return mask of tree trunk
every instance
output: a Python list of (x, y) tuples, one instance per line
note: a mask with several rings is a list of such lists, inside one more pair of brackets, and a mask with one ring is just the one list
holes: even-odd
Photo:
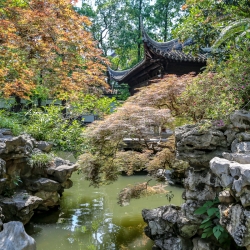
[(137, 50), (138, 63), (141, 59), (141, 41), (140, 43), (141, 35), (141, 22), (142, 16), (141, 18), (142, 10), (142, 0), (140, 0), (139, 5), (139, 19), (138, 17), (139, 22), (138, 33), (138, 44), (137, 49), (138, 51)]
[(38, 104), (39, 109), (42, 105), (42, 99), (40, 98), (37, 99), (38, 103)]
[(66, 100), (62, 100), (61, 103), (63, 107), (62, 112), (63, 117), (66, 118), (66, 113), (67, 115), (66, 108)]
[(166, 17), (164, 23), (164, 42), (167, 42), (168, 28), (168, 14), (169, 2), (166, 6)]
[(13, 107), (12, 108), (13, 111), (16, 112), (20, 112), (22, 109), (21, 98), (19, 96), (15, 96), (15, 103)]

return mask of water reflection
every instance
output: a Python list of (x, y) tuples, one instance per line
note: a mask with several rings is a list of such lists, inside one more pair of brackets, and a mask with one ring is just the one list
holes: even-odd
[[(33, 218), (33, 232), (28, 229), (30, 234), (35, 238), (38, 250), (126, 250), (130, 249), (143, 250), (152, 249), (152, 243), (143, 233), (144, 223), (141, 216), (141, 210), (144, 208), (154, 208), (163, 205), (169, 204), (164, 195), (157, 195), (131, 201), (131, 205), (126, 207), (121, 207), (117, 205), (117, 195), (121, 189), (130, 184), (147, 181), (148, 177), (144, 176), (120, 177), (116, 183), (102, 188), (96, 189), (89, 187), (87, 182), (82, 179), (80, 175), (75, 174), (71, 177), (75, 185), (70, 189), (65, 191), (62, 198), (60, 210), (51, 212), (45, 215), (40, 214)], [(174, 187), (167, 187), (176, 195), (170, 203), (178, 205), (182, 202), (181, 195), (182, 189)]]

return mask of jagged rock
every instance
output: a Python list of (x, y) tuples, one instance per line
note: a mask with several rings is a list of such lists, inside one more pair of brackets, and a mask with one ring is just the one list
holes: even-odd
[(72, 187), (73, 186), (73, 182), (69, 179), (65, 181), (66, 182), (61, 183), (61, 185), (64, 189), (68, 189)]
[(40, 150), (47, 153), (50, 152), (53, 146), (53, 144), (45, 141), (37, 141), (36, 143), (36, 147)]
[(60, 183), (62, 183), (64, 182), (71, 177), (72, 173), (76, 170), (78, 165), (74, 164), (76, 165), (70, 165), (72, 166), (67, 165), (63, 165), (56, 167), (52, 167), (47, 169), (47, 174), (51, 176), (51, 178), (52, 178)]
[(6, 197), (0, 197), (0, 205), (2, 208), (2, 212), (5, 218), (4, 221), (7, 222), (13, 220), (17, 220), (22, 222), (25, 224), (28, 222), (33, 215), (34, 214), (33, 210), (37, 208), (43, 201), (41, 198), (27, 194), (27, 192), (18, 191), (14, 196), (10, 198)]
[(191, 244), (190, 243), (188, 244), (186, 243), (187, 239), (186, 241), (183, 240), (179, 237), (170, 237), (172, 238), (161, 240), (155, 240), (155, 245), (161, 249), (162, 250), (192, 250)]
[[(178, 160), (187, 161), (190, 166), (186, 172), (186, 178), (184, 182), (185, 190), (182, 197), (186, 199), (185, 203), (179, 208), (172, 205), (168, 206), (164, 206), (151, 210), (143, 210), (143, 218), (148, 225), (145, 230), (146, 235), (154, 241), (156, 250), (185, 249), (200, 250), (223, 250), (213, 236), (209, 240), (201, 239), (202, 230), (200, 227), (201, 222), (208, 217), (206, 214), (197, 215), (195, 211), (203, 205), (206, 200), (213, 200), (217, 195), (219, 199), (220, 220), (213, 220), (214, 223), (222, 225), (229, 233), (237, 245), (250, 250), (250, 140), (250, 133), (245, 130), (250, 128), (250, 112), (242, 111), (236, 111), (230, 118), (232, 123), (222, 127), (213, 126), (206, 131), (201, 131), (197, 125), (187, 125), (176, 129), (175, 133), (176, 137), (176, 156)], [(194, 242), (189, 242), (191, 237)]]
[(184, 182), (184, 187), (186, 187), (185, 198), (186, 199), (191, 200), (197, 200), (201, 201), (210, 200), (214, 200), (215, 198), (221, 190), (221, 188), (219, 188), (219, 182), (218, 178), (211, 173), (210, 173), (206, 171), (194, 171), (191, 167), (188, 172), (187, 177)]
[(191, 221), (195, 223), (197, 223), (201, 222), (201, 219), (200, 221), (198, 216), (194, 214), (194, 211), (202, 205), (203, 203), (196, 200), (186, 200), (186, 202), (181, 205), (182, 216), (186, 217), (187, 219), (187, 220)]
[(2, 222), (4, 219), (4, 215), (2, 213), (2, 209), (0, 206), (0, 231), (2, 231), (3, 227), (3, 222)]
[(168, 233), (172, 233), (174, 232), (172, 227), (170, 226), (177, 222), (177, 219), (179, 215), (179, 211), (177, 210), (175, 206), (162, 206), (152, 210), (144, 209), (142, 211), (142, 216), (144, 220), (144, 221), (148, 223), (148, 229), (149, 237), (154, 240), (154, 236), (158, 235), (164, 235), (167, 230)]
[(176, 138), (176, 146), (177, 150), (176, 155), (178, 160), (182, 160), (187, 161), (191, 167), (202, 169), (203, 168), (208, 168), (209, 162), (213, 157), (217, 156), (221, 156), (223, 152), (228, 151), (227, 140), (222, 131), (214, 129), (206, 131), (201, 131), (197, 125), (185, 125), (187, 126), (180, 127), (175, 130)]
[(38, 178), (33, 180), (27, 179), (25, 182), (25, 184), (28, 190), (33, 191), (44, 190), (42, 191), (52, 192), (60, 190), (61, 186), (60, 183), (57, 182), (53, 180), (46, 178)]
[(38, 209), (43, 210), (47, 210), (52, 207), (58, 206), (59, 204), (60, 195), (56, 191), (54, 192), (47, 192), (42, 190), (40, 191), (35, 193), (34, 195), (41, 198), (43, 200), (42, 204), (39, 205)]
[(229, 167), (231, 162), (225, 159), (224, 159), (216, 157), (210, 161), (210, 168), (212, 172), (213, 173), (217, 176), (219, 177), (221, 186), (225, 188), (231, 186), (233, 182), (233, 176), (231, 176)]
[(198, 238), (195, 238), (192, 240), (193, 244), (193, 249), (191, 250), (217, 250), (218, 248), (218, 246), (214, 246), (212, 242), (207, 240)]
[[(52, 144), (43, 141), (37, 142), (29, 135), (25, 134), (15, 137), (12, 136), (10, 130), (0, 129), (0, 194), (5, 196), (0, 196), (0, 204), (3, 208), (3, 213), (5, 217), (5, 222), (12, 220), (18, 220), (23, 222), (24, 224), (28, 222), (34, 213), (33, 210), (36, 209), (48, 210), (48, 208), (60, 205), (59, 204), (59, 199), (65, 188), (69, 188), (74, 184), (68, 178), (71, 176), (72, 172), (76, 170), (76, 166), (69, 162), (58, 157), (47, 164), (43, 165), (41, 163), (41, 167), (32, 165), (30, 160), (31, 154), (40, 153), (43, 151), (47, 152), (51, 149)], [(37, 193), (37, 197), (33, 195)]]
[(182, 215), (181, 215), (178, 220), (177, 223), (179, 231), (179, 235), (182, 237), (187, 239), (193, 237), (197, 232), (199, 230), (200, 224), (198, 220), (196, 221), (190, 221), (185, 217)]
[(222, 190), (224, 191), (220, 192), (218, 197), (221, 204), (222, 203), (229, 204), (234, 202), (235, 200), (233, 196), (231, 194), (229, 190)]
[(1, 158), (2, 158), (6, 161), (11, 159), (15, 159), (19, 158), (28, 157), (31, 153), (34, 147), (34, 142), (33, 144), (34, 139), (27, 135), (21, 135), (17, 137), (14, 137), (7, 136), (0, 138), (0, 152)]
[(34, 239), (28, 235), (25, 231), (22, 223), (17, 221), (14, 221), (3, 224), (3, 230), (0, 234), (0, 249), (5, 250), (36, 250), (36, 243)]
[(0, 158), (0, 176), (3, 176), (6, 172), (6, 162)]
[(241, 164), (236, 162), (232, 162), (225, 159), (222, 159), (217, 157), (213, 159), (212, 159), (210, 163), (210, 167), (212, 172), (217, 176), (219, 177), (221, 184), (221, 186), (226, 188), (227, 187), (231, 188), (233, 192), (234, 192), (236, 197), (240, 197), (243, 206), (245, 207), (250, 205), (250, 193), (248, 190), (250, 187), (250, 164)]
[(233, 149), (232, 150), (233, 153), (250, 153), (250, 142), (240, 142), (235, 144)]
[(224, 158), (230, 161), (235, 161), (242, 164), (250, 164), (250, 154), (236, 153), (230, 153), (224, 152), (222, 155)]
[(10, 129), (2, 128), (1, 127), (0, 132), (1, 137), (4, 136), (8, 135), (12, 136), (12, 133)]
[(1, 178), (0, 181), (0, 194), (2, 194), (4, 190), (5, 190), (7, 185), (6, 186), (7, 182), (7, 178)]
[(230, 120), (234, 126), (240, 129), (249, 129), (250, 127), (250, 113), (244, 110), (238, 110), (236, 111), (230, 115)]
[(55, 166), (58, 167), (62, 165), (69, 165), (69, 166), (73, 165), (69, 160), (65, 160), (59, 157), (55, 157), (54, 162)]
[(240, 132), (242, 133), (237, 133), (235, 137), (240, 141), (238, 142), (243, 141), (250, 141), (250, 133), (248, 132)]
[(235, 204), (237, 205), (221, 205), (219, 206), (220, 212), (220, 224), (226, 228), (228, 232), (233, 238), (235, 242), (238, 246), (246, 246), (250, 245), (250, 236), (249, 232), (250, 224), (250, 211), (249, 211), (244, 208), (239, 204)]
[(232, 142), (235, 140), (236, 136), (236, 134), (240, 131), (230, 128), (229, 128), (224, 132), (224, 136), (226, 136), (227, 144), (227, 146), (231, 146)]

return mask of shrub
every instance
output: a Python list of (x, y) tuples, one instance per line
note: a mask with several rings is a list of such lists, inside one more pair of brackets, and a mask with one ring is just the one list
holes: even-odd
[(53, 143), (57, 150), (71, 151), (77, 154), (81, 152), (83, 144), (83, 139), (81, 135), (84, 130), (85, 129), (81, 126), (81, 122), (76, 120), (72, 121), (63, 117), (62, 112), (63, 107), (53, 106), (44, 107), (44, 111), (40, 109), (36, 109), (30, 110), (27, 114), (28, 119), (27, 123), (25, 127), (26, 132), (32, 135), (35, 139), (49, 141)]
[(34, 167), (43, 168), (47, 166), (52, 163), (53, 159), (55, 156), (53, 154), (39, 153), (34, 153), (36, 154), (32, 154), (29, 160), (31, 166)]
[(22, 131), (22, 125), (20, 119), (16, 116), (15, 115), (3, 110), (1, 110), (0, 113), (0, 128), (7, 128), (12, 130), (13, 135), (19, 135)]

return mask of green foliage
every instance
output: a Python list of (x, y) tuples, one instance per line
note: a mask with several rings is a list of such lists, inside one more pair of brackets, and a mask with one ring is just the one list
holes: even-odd
[(30, 165), (35, 168), (44, 168), (48, 166), (50, 164), (51, 164), (55, 156), (53, 154), (39, 153), (34, 153), (36, 154), (32, 154), (29, 160), (30, 161)]
[(12, 177), (12, 181), (15, 186), (18, 186), (21, 182), (22, 184), (22, 181), (19, 175), (15, 175)]
[(111, 113), (113, 111), (113, 107), (117, 106), (117, 102), (115, 98), (104, 97), (96, 96), (98, 95), (80, 93), (79, 92), (78, 97), (76, 100), (71, 100), (69, 108), (67, 115), (72, 118), (76, 117), (83, 114), (93, 114), (98, 116), (98, 117), (102, 118), (106, 115)]
[(145, 18), (145, 22), (148, 26), (147, 32), (148, 32), (153, 39), (165, 42), (173, 38), (172, 37), (171, 31), (178, 23), (181, 16), (180, 13), (180, 9), (181, 5), (183, 5), (185, 1), (183, 0), (156, 0), (154, 4), (153, 5), (148, 7), (151, 10), (147, 11), (151, 14)]
[(203, 231), (201, 238), (208, 238), (213, 235), (215, 236), (215, 237), (221, 245), (231, 242), (229, 240), (229, 235), (225, 229), (219, 224), (218, 223), (218, 219), (220, 219), (220, 215), (218, 207), (219, 201), (217, 197), (215, 200), (205, 202), (202, 206), (195, 210), (194, 214), (198, 215), (202, 215), (203, 214), (207, 215), (207, 218), (202, 221), (200, 227)]
[(0, 128), (7, 128), (12, 130), (13, 135), (19, 135), (22, 131), (22, 126), (21, 121), (19, 116), (12, 113), (8, 112), (4, 110), (0, 110)]
[(140, 17), (142, 18), (144, 24), (152, 37), (156, 38), (156, 40), (165, 40), (171, 38), (170, 30), (178, 21), (180, 5), (185, 1), (183, 0), (159, 0), (155, 1), (143, 0), (128, 1), (114, 0), (95, 0), (95, 7), (91, 6), (87, 1), (82, 1), (84, 2), (81, 9), (77, 9), (79, 14), (88, 16), (92, 22), (92, 25), (90, 29), (94, 37), (98, 42), (98, 46), (103, 50), (105, 55), (108, 55), (110, 51), (115, 52), (115, 55), (110, 56), (109, 58), (112, 63), (112, 68), (117, 69), (126, 69), (131, 67), (140, 61), (143, 56), (143, 49), (141, 35), (141, 28)]
[(174, 194), (172, 191), (169, 191), (166, 195), (166, 197), (169, 203), (170, 201), (171, 203), (172, 198), (173, 200)]
[(49, 90), (48, 88), (41, 85), (37, 85), (31, 92), (32, 92), (31, 98), (34, 99), (32, 100), (40, 98), (42, 100), (46, 100), (49, 96)]
[(226, 28), (222, 30), (220, 35), (214, 43), (212, 47), (214, 49), (219, 47), (223, 42), (232, 37), (236, 35), (236, 41), (240, 42), (240, 39), (244, 38), (242, 37), (250, 38), (250, 28), (249, 30), (250, 24), (250, 18), (244, 18), (246, 19), (241, 19), (235, 22), (231, 22)]
[(115, 94), (117, 100), (125, 101), (130, 95), (129, 89), (129, 85), (127, 84), (121, 83), (123, 84), (115, 84), (113, 87), (115, 91), (116, 89), (117, 93), (116, 96)]
[(76, 120), (72, 121), (63, 117), (62, 112), (63, 107), (55, 106), (50, 106), (48, 107), (44, 107), (44, 111), (40, 109), (34, 109), (30, 110), (27, 114), (28, 119), (27, 123), (25, 127), (26, 132), (32, 135), (35, 139), (39, 140), (43, 140), (52, 142), (56, 149), (66, 151), (71, 151), (77, 154), (81, 152), (82, 148), (83, 140), (81, 135), (84, 130), (80, 122)]
[[(246, 22), (241, 22), (247, 17), (249, 17), (250, 9), (249, 3), (247, 0), (237, 1), (216, 1), (206, 0), (202, 1), (190, 0), (182, 7), (183, 11), (183, 16), (182, 20), (178, 26), (173, 32), (174, 37), (177, 37), (183, 41), (192, 38), (193, 44), (192, 46), (187, 46), (185, 50), (190, 52), (199, 53), (201, 48), (210, 47), (214, 45), (218, 46), (224, 42), (228, 38), (233, 38), (228, 40), (229, 44), (235, 37), (231, 34), (236, 34), (240, 31), (239, 28), (246, 27)], [(219, 35), (223, 29), (223, 34)]]
[(190, 103), (183, 111), (183, 116), (190, 117), (195, 121), (198, 121), (202, 119), (224, 120), (225, 123), (228, 118), (229, 114), (238, 109), (249, 109), (250, 105), (249, 101), (250, 97), (250, 52), (248, 48), (250, 43), (244, 44), (239, 48), (232, 48), (230, 57), (225, 61), (221, 62), (219, 65), (214, 61), (210, 61), (208, 66), (205, 72), (197, 76), (192, 83), (187, 86), (186, 91), (182, 94), (181, 99), (184, 103)]
[(15, 191), (13, 188), (5, 187), (5, 189), (4, 189), (2, 194), (3, 194), (4, 197), (10, 197), (14, 195)]

